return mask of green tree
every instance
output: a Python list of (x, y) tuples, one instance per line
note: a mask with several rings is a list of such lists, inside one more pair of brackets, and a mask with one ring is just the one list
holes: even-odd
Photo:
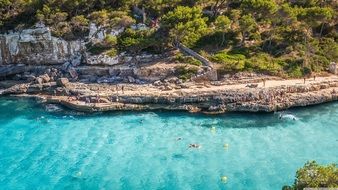
[(96, 11), (91, 13), (89, 18), (90, 18), (92, 22), (94, 22), (97, 26), (101, 28), (105, 28), (109, 26), (109, 14), (107, 10), (103, 9), (104, 10)]
[(309, 8), (299, 9), (299, 10), (297, 18), (302, 22), (299, 22), (298, 28), (303, 29), (304, 37), (305, 51), (305, 55), (303, 67), (308, 66), (310, 57), (310, 47), (309, 42), (313, 34), (313, 28), (319, 25), (328, 19), (332, 18), (333, 12), (332, 14), (332, 10), (328, 8), (312, 7), (313, 8)]
[(72, 27), (73, 33), (75, 33), (81, 37), (84, 37), (87, 33), (89, 29), (89, 20), (83, 15), (80, 15), (73, 17), (70, 22)]
[(60, 36), (58, 37), (63, 37), (71, 32), (71, 28), (68, 22), (67, 21), (68, 17), (68, 13), (64, 12), (57, 8), (57, 9), (52, 8), (47, 5), (44, 5), (42, 9), (37, 11), (36, 16), (38, 20), (42, 22), (51, 27), (51, 28), (53, 35)]
[(239, 26), (239, 20), (241, 16), (241, 10), (237, 9), (234, 9), (230, 11), (231, 27), (232, 30), (236, 30)]
[(292, 187), (288, 186), (283, 187), (283, 189), (296, 190), (302, 190), (307, 187), (308, 188), (337, 188), (338, 186), (338, 169), (336, 165), (334, 164), (323, 166), (320, 165), (314, 161), (309, 161), (311, 162), (308, 162), (301, 168), (296, 172), (296, 179), (293, 186)]
[(312, 33), (312, 28), (319, 26), (317, 25), (322, 25), (320, 33), (320, 36), (322, 36), (322, 33), (325, 22), (327, 22), (331, 19), (333, 18), (334, 13), (332, 9), (330, 8), (310, 7), (312, 8), (306, 8), (302, 10), (298, 17), (300, 20), (305, 22), (308, 26), (308, 30)]
[(242, 3), (242, 7), (245, 11), (246, 13), (250, 13), (257, 19), (263, 19), (265, 20), (271, 18), (270, 16), (274, 14), (278, 9), (278, 7), (274, 0), (243, 0)]
[[(194, 0), (195, 4), (200, 5), (204, 7), (209, 7), (213, 14), (211, 15), (214, 17), (219, 15), (225, 10), (227, 10), (228, 6), (231, 1), (229, 0)], [(192, 6), (194, 6), (193, 4)]]
[(161, 44), (159, 40), (157, 40), (154, 36), (156, 31), (152, 30), (140, 30), (126, 29), (118, 39), (118, 45), (121, 50), (131, 52), (129, 53), (135, 54), (139, 53), (143, 50), (148, 48), (152, 46), (160, 45)]
[(239, 27), (242, 37), (242, 44), (245, 44), (246, 36), (250, 35), (251, 34), (257, 30), (257, 24), (253, 17), (250, 15), (245, 15), (241, 17), (239, 21)]
[(215, 21), (215, 26), (218, 31), (222, 32), (222, 38), (221, 45), (222, 47), (225, 41), (225, 33), (229, 30), (231, 21), (230, 20), (229, 18), (223, 15), (219, 16), (218, 16)]
[(112, 11), (109, 16), (110, 18), (110, 23), (109, 21), (110, 27), (128, 27), (136, 22), (135, 21), (135, 20), (126, 13), (127, 12), (121, 11)]
[(151, 11), (155, 16), (159, 16), (164, 14), (168, 12), (168, 11), (173, 9), (174, 8), (182, 2), (182, 0), (144, 0), (143, 3), (146, 9)]
[(186, 45), (190, 47), (194, 46), (195, 44), (200, 38), (203, 34), (204, 36), (207, 31), (207, 23), (206, 25), (207, 18), (203, 17), (201, 8), (195, 7), (192, 8), (188, 7), (178, 6), (175, 10), (171, 11), (164, 15), (161, 22), (163, 29), (169, 32), (170, 40), (172, 42), (181, 42)]

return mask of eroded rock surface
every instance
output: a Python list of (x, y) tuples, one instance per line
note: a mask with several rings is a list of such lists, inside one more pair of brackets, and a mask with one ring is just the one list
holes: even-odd
[(75, 54), (83, 49), (83, 45), (81, 41), (67, 41), (52, 36), (50, 30), (46, 27), (42, 25), (36, 25), (34, 28), (22, 30), (21, 32), (12, 32), (8, 34), (4, 34), (0, 35), (0, 65), (11, 64), (16, 63), (33, 64), (37, 65), (42, 64), (61, 64), (65, 62), (71, 58)]
[[(73, 83), (65, 81), (67, 85), (60, 85), (59, 81), (40, 84), (19, 84), (2, 91), (3, 94), (32, 94), (45, 99), (49, 102), (63, 104), (73, 109), (81, 111), (98, 111), (121, 110), (151, 110), (156, 109), (179, 110), (184, 110), (192, 112), (202, 111), (212, 113), (222, 113), (228, 111), (265, 112), (270, 112), (287, 109), (293, 107), (312, 105), (332, 101), (338, 100), (338, 78), (333, 77), (329, 78), (321, 78), (319, 82), (314, 81), (307, 84), (299, 84), (277, 85), (269, 87), (265, 87), (249, 88), (244, 85), (226, 85), (218, 86), (193, 84), (187, 85), (165, 81), (155, 85), (133, 85), (129, 84), (119, 85)], [(108, 100), (103, 103), (96, 99), (99, 97)], [(273, 81), (280, 84), (291, 82), (289, 81)], [(67, 97), (76, 97), (75, 101), (69, 101)]]

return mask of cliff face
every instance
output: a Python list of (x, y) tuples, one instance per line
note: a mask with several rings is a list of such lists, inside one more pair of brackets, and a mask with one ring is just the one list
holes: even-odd
[(73, 55), (79, 52), (83, 49), (83, 44), (79, 41), (66, 41), (52, 36), (50, 31), (48, 28), (41, 25), (36, 25), (34, 28), (12, 33), (0, 35), (0, 65), (13, 64), (25, 64), (34, 65), (57, 64), (62, 64), (71, 59)]
[[(133, 56), (128, 55), (124, 52), (114, 57), (103, 54), (94, 55), (88, 52), (85, 46), (86, 42), (80, 40), (72, 41), (68, 41), (52, 36), (49, 28), (41, 24), (36, 24), (33, 28), (27, 29), (21, 31), (11, 32), (7, 34), (0, 34), (0, 65), (18, 64), (33, 65), (49, 65), (62, 64), (69, 62), (75, 61), (78, 63), (71, 65), (76, 66), (82, 63), (92, 66), (98, 65), (103, 66), (113, 66), (120, 63), (131, 64), (135, 62), (139, 62), (143, 63), (150, 62), (155, 59), (160, 59), (158, 55), (149, 54)], [(91, 24), (89, 36), (86, 37), (91, 41), (99, 42), (103, 40), (106, 35), (117, 35), (123, 31), (123, 29), (112, 30), (109, 34), (107, 31), (99, 31), (95, 25)]]

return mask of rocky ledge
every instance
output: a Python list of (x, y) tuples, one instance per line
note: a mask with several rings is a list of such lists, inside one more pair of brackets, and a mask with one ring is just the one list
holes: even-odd
[(107, 84), (89, 84), (73, 82), (69, 82), (67, 78), (59, 78), (54, 82), (50, 82), (46, 76), (37, 82), (15, 84), (11, 86), (4, 86), (0, 92), (1, 95), (33, 96), (39, 98), (45, 102), (61, 104), (74, 110), (87, 112), (121, 110), (156, 110), (160, 109), (169, 110), (183, 110), (191, 112), (220, 113), (231, 111), (256, 112), (270, 112), (288, 109), (294, 107), (313, 105), (338, 100), (338, 77), (333, 75), (328, 77), (319, 77), (315, 80), (309, 78), (304, 85), (303, 80), (267, 80), (265, 86), (261, 83), (254, 83), (250, 85), (244, 84), (235, 84), (231, 85), (227, 84), (193, 83), (177, 83), (168, 81), (167, 83), (159, 85), (153, 84), (119, 84), (115, 85)]

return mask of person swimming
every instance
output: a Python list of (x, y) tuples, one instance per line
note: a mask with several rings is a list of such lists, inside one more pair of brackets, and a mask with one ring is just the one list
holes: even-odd
[(189, 148), (201, 148), (201, 145), (197, 144), (191, 144), (190, 143)]

